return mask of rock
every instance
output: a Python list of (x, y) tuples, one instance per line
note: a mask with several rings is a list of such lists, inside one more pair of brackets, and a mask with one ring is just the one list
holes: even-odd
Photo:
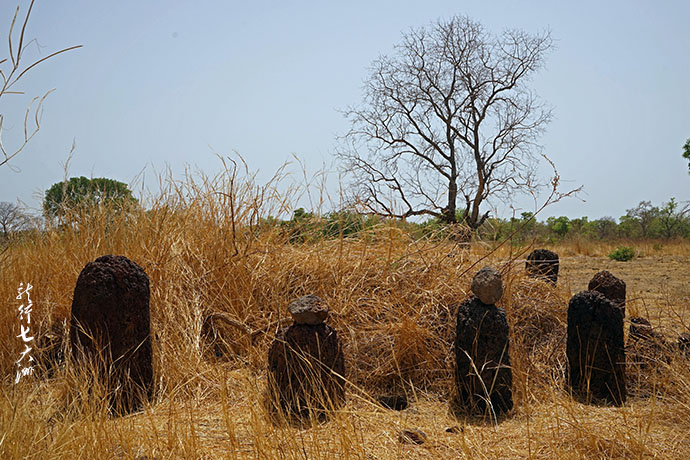
[(464, 432), (463, 428), (458, 426), (459, 425), (452, 425), (454, 426), (447, 427), (445, 430), (445, 432), (455, 434), (463, 433)]
[(566, 353), (569, 366), (568, 379), (569, 386), (577, 398), (589, 402), (618, 405), (622, 405), (626, 399), (625, 360), (623, 325), (623, 319), (617, 306), (597, 291), (582, 291), (572, 297), (569, 303)]
[(269, 394), (274, 407), (280, 409), (284, 415), (301, 419), (308, 419), (312, 415), (322, 416), (334, 409), (341, 407), (345, 401), (345, 361), (342, 345), (335, 330), (325, 323), (316, 325), (294, 324), (280, 332), (273, 343), (268, 354), (269, 380)]
[(626, 285), (624, 281), (616, 277), (609, 272), (605, 270), (597, 273), (590, 281), (588, 287), (589, 290), (600, 292), (608, 299), (620, 308), (622, 316), (625, 317)]
[(399, 432), (398, 437), (399, 442), (409, 444), (422, 445), (427, 439), (426, 433), (418, 429), (406, 429)]
[(152, 344), (150, 332), (149, 289), (149, 280), (142, 267), (122, 256), (105, 255), (87, 264), (81, 272), (76, 283), (71, 310), (70, 339), (73, 357), (77, 363), (88, 360), (96, 366), (100, 379), (110, 391), (110, 407), (116, 414), (126, 414), (140, 409), (144, 401), (151, 398), (153, 390), (153, 373)]
[(557, 282), (559, 267), (559, 261), (558, 254), (546, 249), (535, 249), (528, 255), (526, 263), (526, 270), (529, 277), (534, 278), (540, 278), (555, 285)]
[(456, 390), (456, 398), (453, 404), (455, 412), (470, 415), (483, 416), (488, 414), (487, 395), (493, 409), (493, 414), (498, 415), (511, 410), (513, 406), (512, 393), (512, 370), (510, 366), (509, 347), (509, 328), (504, 310), (493, 305), (488, 305), (475, 298), (466, 299), (459, 307), (457, 315), (456, 337), (454, 345), (456, 361), (455, 378)]
[(397, 395), (388, 395), (380, 396), (375, 400), (384, 407), (388, 409), (396, 410), (400, 411), (406, 409), (408, 406), (408, 402), (407, 398), (405, 394), (399, 394)]
[(489, 305), (494, 305), (502, 297), (503, 291), (502, 281), (500, 272), (490, 267), (485, 266), (475, 275), (472, 281), (471, 288), (472, 292), (479, 298), (482, 303)]
[(327, 318), (329, 310), (328, 305), (319, 297), (311, 294), (303, 296), (289, 304), (288, 309), (296, 324), (300, 324), (315, 325), (323, 323)]

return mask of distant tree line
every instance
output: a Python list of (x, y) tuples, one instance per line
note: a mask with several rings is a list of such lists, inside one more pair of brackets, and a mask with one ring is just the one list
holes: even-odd
[[(660, 206), (655, 206), (649, 201), (642, 201), (636, 207), (629, 209), (618, 220), (608, 217), (592, 220), (587, 217), (571, 218), (566, 216), (550, 217), (542, 221), (537, 220), (531, 212), (523, 212), (520, 217), (514, 217), (506, 219), (490, 218), (477, 230), (476, 236), (483, 240), (492, 240), (496, 241), (511, 238), (519, 243), (534, 240), (544, 242), (556, 242), (574, 238), (581, 238), (589, 240), (644, 239), (661, 239), (690, 238), (690, 206), (678, 203), (674, 197)], [(349, 211), (331, 212), (319, 217), (299, 207), (288, 221), (274, 218), (262, 219), (262, 226), (278, 228), (284, 233), (290, 242), (299, 243), (333, 238), (361, 236), (362, 232), (368, 231), (389, 220), (416, 239), (435, 238), (445, 238), (452, 232), (459, 232), (457, 226), (447, 225), (442, 219), (434, 218), (419, 222), (402, 221), (395, 219), (388, 219), (373, 215), (364, 215)]]
[(555, 241), (578, 237), (590, 240), (690, 238), (690, 209), (688, 205), (682, 206), (673, 198), (659, 206), (655, 206), (649, 201), (642, 201), (636, 207), (629, 209), (617, 221), (610, 216), (594, 220), (584, 217), (571, 219), (565, 216), (550, 217), (540, 223), (528, 212), (523, 212), (520, 218), (500, 219), (491, 219), (485, 227), (480, 230), (483, 238), (500, 240), (515, 232), (514, 238), (518, 240), (536, 239), (542, 241)]
[[(505, 218), (488, 218), (474, 234), (476, 238), (486, 241), (501, 241), (509, 238), (518, 243), (533, 241), (551, 243), (577, 238), (595, 241), (602, 241), (622, 239), (661, 239), (690, 238), (690, 204), (682, 204), (673, 198), (657, 207), (649, 201), (643, 201), (616, 220), (610, 216), (590, 221), (588, 217), (570, 218), (566, 216), (552, 217), (540, 221), (530, 212), (523, 212), (519, 217)], [(373, 236), (373, 230), (393, 225), (414, 239), (441, 239), (457, 236), (457, 232), (470, 232), (467, 228), (457, 224), (447, 224), (440, 218), (431, 218), (419, 223), (344, 210), (318, 215), (298, 207), (289, 219), (269, 217), (260, 220), (257, 231), (276, 231), (282, 234), (287, 242), (295, 244), (315, 242), (319, 240)], [(99, 206), (112, 201), (116, 206), (112, 207), (112, 212), (119, 212), (137, 204), (125, 184), (99, 179), (89, 181), (84, 178), (74, 178), (67, 182), (56, 184), (47, 191), (44, 202), (44, 218), (31, 216), (18, 206), (7, 202), (0, 203), (0, 243), (9, 241), (10, 236), (37, 229), (69, 209), (79, 209), (85, 206)]]

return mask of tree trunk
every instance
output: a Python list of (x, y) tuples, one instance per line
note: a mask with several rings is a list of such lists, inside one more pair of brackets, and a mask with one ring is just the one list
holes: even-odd
[(452, 179), (449, 183), (448, 199), (448, 203), (446, 207), (442, 210), (442, 222), (449, 224), (453, 224), (457, 223), (456, 212), (457, 187), (457, 183)]

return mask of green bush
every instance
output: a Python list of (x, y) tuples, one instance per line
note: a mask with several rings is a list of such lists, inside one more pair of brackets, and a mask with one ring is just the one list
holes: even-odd
[(609, 258), (618, 261), (623, 261), (623, 262), (631, 260), (635, 257), (635, 251), (633, 248), (624, 246), (617, 248), (608, 255)]

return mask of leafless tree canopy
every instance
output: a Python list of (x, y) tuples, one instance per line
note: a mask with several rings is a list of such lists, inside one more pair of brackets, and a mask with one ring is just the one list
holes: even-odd
[(552, 45), (550, 34), (530, 35), (521, 31), (507, 31), (498, 37), (486, 32), (481, 25), (464, 17), (454, 17), (407, 33), (393, 56), (383, 56), (374, 62), (365, 85), (363, 105), (345, 111), (352, 127), (345, 137), (347, 147), (339, 154), (353, 174), (358, 199), (370, 212), (403, 218), (422, 215), (435, 216), (450, 224), (456, 222), (457, 199), (463, 200), (460, 219), (475, 230), (489, 214), (479, 208), (490, 197), (506, 199), (516, 192), (535, 188), (536, 140), (551, 117), (550, 110), (525, 86), (532, 74), (543, 66), (544, 56)]
[(18, 206), (8, 202), (0, 202), (0, 240), (8, 238), (9, 234), (13, 232), (22, 230), (28, 227), (29, 221), (27, 217)]

